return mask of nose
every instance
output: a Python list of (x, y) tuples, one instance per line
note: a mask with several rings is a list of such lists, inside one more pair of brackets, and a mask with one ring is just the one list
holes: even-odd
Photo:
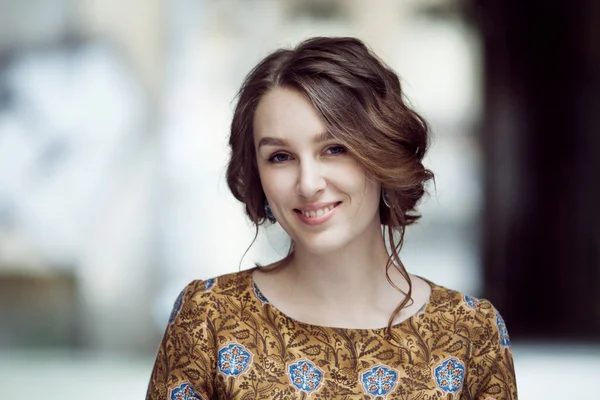
[(323, 175), (322, 165), (317, 162), (313, 161), (309, 161), (305, 162), (302, 162), (299, 169), (299, 174), (297, 182), (297, 191), (300, 196), (307, 198), (311, 198), (325, 189), (326, 185), (326, 181)]

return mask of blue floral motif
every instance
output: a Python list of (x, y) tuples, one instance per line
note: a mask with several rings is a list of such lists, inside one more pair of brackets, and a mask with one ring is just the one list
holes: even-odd
[(171, 390), (169, 398), (171, 400), (202, 400), (202, 397), (196, 393), (189, 383), (186, 382)]
[(323, 378), (323, 371), (307, 360), (301, 360), (288, 366), (288, 375), (293, 385), (301, 391), (308, 393), (318, 390)]
[(465, 368), (462, 362), (455, 358), (449, 358), (444, 361), (434, 369), (434, 374), (436, 381), (438, 387), (448, 393), (455, 393), (461, 389), (463, 384), (465, 373)]
[(361, 380), (363, 387), (367, 394), (374, 396), (385, 396), (392, 391), (398, 380), (398, 372), (384, 365), (378, 365), (361, 374)]
[(204, 281), (204, 283), (205, 291), (209, 291), (214, 285), (216, 282), (216, 278), (212, 278)]
[(503, 347), (509, 347), (511, 343), (507, 330), (505, 323), (502, 317), (498, 311), (496, 311), (496, 323), (499, 331), (500, 343)]
[(468, 295), (464, 295), (464, 300), (469, 308), (473, 309), (477, 309), (476, 308), (479, 302), (479, 299), (476, 298)]
[(184, 289), (178, 296), (175, 302), (169, 318), (169, 323), (173, 322), (177, 316), (182, 306), (184, 294), (185, 294), (185, 290)]
[(264, 296), (255, 283), (253, 283), (253, 290), (256, 297), (260, 300), (262, 304), (268, 304), (268, 301), (266, 297)]
[(235, 343), (230, 343), (230, 344), (220, 349), (218, 353), (218, 367), (219, 371), (227, 376), (231, 376), (236, 377), (244, 373), (252, 362), (252, 354), (242, 345)]

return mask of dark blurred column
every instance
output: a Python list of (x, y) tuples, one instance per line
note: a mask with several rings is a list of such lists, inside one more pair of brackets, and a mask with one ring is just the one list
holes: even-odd
[(600, 1), (589, 0), (529, 2), (518, 0), (471, 0), (469, 9), (482, 32), (485, 64), (485, 115), (482, 136), (486, 158), (485, 236), (484, 240), (485, 294), (501, 311), (513, 337), (579, 338), (600, 339), (600, 27)]

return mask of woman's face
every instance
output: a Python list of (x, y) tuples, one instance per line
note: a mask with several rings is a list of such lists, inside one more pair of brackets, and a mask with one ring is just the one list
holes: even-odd
[(263, 96), (257, 108), (254, 121), (254, 140), (258, 169), (263, 189), (275, 217), (294, 242), (296, 248), (318, 254), (341, 249), (358, 240), (372, 238), (381, 232), (378, 209), (380, 198), (380, 185), (368, 179), (363, 168), (327, 131), (323, 122), (308, 100), (300, 93), (292, 89), (277, 87)]

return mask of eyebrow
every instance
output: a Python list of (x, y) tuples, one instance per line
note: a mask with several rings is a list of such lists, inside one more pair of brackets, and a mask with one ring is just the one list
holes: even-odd
[[(270, 137), (264, 137), (259, 140), (258, 147), (259, 148), (262, 146), (286, 146), (290, 143), (285, 139)], [(328, 130), (317, 135), (313, 140), (314, 143), (320, 143), (334, 139), (334, 137)]]

